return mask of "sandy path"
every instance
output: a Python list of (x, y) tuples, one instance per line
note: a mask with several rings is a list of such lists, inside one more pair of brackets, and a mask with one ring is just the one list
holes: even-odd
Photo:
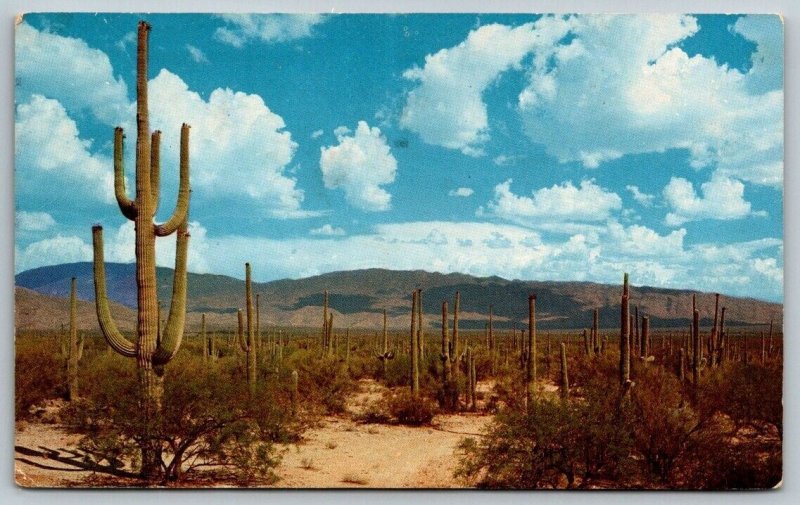
[[(360, 391), (348, 401), (348, 414), (323, 418), (318, 425), (305, 433), (301, 443), (283, 447), (283, 459), (276, 472), (280, 479), (275, 487), (295, 488), (367, 487), (384, 488), (431, 488), (464, 487), (452, 477), (457, 461), (454, 451), (463, 437), (478, 436), (492, 416), (475, 414), (437, 415), (430, 427), (414, 427), (357, 423), (351, 419), (367, 404), (379, 398), (385, 388), (374, 381), (359, 382)], [(89, 485), (94, 472), (80, 468), (80, 458), (75, 451), (80, 436), (67, 433), (56, 424), (32, 423), (18, 423), (16, 432), (15, 467), (16, 483), (26, 487), (56, 487)], [(117, 483), (137, 485), (136, 481), (120, 477)], [(488, 390), (489, 384), (479, 384), (479, 390)]]

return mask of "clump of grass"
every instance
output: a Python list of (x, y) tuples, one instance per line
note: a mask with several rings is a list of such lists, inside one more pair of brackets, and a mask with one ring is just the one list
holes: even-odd
[(335, 441), (328, 441), (325, 445), (326, 448), (330, 450), (332, 450), (339, 446), (338, 445)]
[(303, 458), (300, 465), (302, 469), (308, 470), (312, 470), (316, 469), (313, 460), (310, 458)]
[(365, 477), (358, 475), (354, 473), (347, 473), (342, 477), (341, 482), (354, 484), (361, 485), (367, 485), (369, 481)]

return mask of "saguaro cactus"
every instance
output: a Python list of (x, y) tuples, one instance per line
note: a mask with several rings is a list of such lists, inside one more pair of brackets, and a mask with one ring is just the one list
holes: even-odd
[(620, 379), (621, 384), (624, 385), (630, 382), (630, 325), (629, 302), (629, 294), (628, 273), (624, 274), (623, 294), (621, 300), (621, 316), (620, 321), (621, 325), (620, 338), (620, 363), (619, 367)]
[(384, 379), (387, 373), (388, 360), (394, 359), (394, 353), (389, 351), (388, 337), (387, 324), (387, 316), (386, 309), (383, 309), (383, 324), (382, 347), (382, 352), (375, 355), (380, 360), (382, 364), (382, 370)]
[(561, 376), (560, 391), (560, 395), (562, 399), (567, 399), (569, 395), (569, 383), (568, 376), (567, 363), (566, 344), (563, 342), (561, 342), (560, 347)]
[(417, 288), (417, 335), (419, 358), (422, 362), (425, 360), (424, 340), (424, 325), (423, 320), (422, 297), (422, 290)]
[(69, 336), (65, 351), (68, 385), (68, 400), (72, 401), (78, 398), (79, 393), (78, 382), (78, 364), (82, 356), (84, 343), (84, 339), (82, 335), (78, 336), (77, 325), (77, 307), (76, 284), (76, 278), (71, 278), (70, 304), (69, 327)]
[(241, 308), (238, 312), (238, 340), (242, 350), (246, 353), (247, 369), (247, 381), (251, 391), (254, 390), (256, 383), (256, 368), (257, 358), (256, 343), (253, 324), (253, 304), (252, 297), (251, 268), (250, 264), (246, 262), (245, 267), (246, 277), (245, 281), (246, 297), (247, 334), (246, 341), (243, 333), (243, 320)]
[(416, 321), (418, 297), (419, 292), (416, 289), (412, 294), (411, 327), (411, 339), (410, 343), (411, 365), (411, 390), (414, 397), (419, 396), (419, 347), (417, 326)]
[[(142, 452), (142, 475), (151, 478), (161, 469), (160, 442), (154, 439), (150, 431), (151, 421), (160, 410), (163, 387), (164, 366), (174, 357), (180, 345), (184, 331), (186, 303), (186, 264), (189, 234), (187, 222), (190, 196), (189, 177), (189, 126), (184, 123), (181, 129), (179, 170), (180, 176), (177, 204), (171, 217), (164, 224), (155, 224), (153, 220), (159, 201), (160, 131), (150, 133), (147, 93), (148, 39), (150, 27), (146, 22), (140, 22), (138, 28), (137, 65), (137, 137), (136, 160), (136, 197), (132, 200), (126, 194), (123, 161), (123, 131), (119, 127), (114, 130), (114, 176), (116, 200), (123, 216), (135, 222), (135, 241), (137, 304), (137, 338), (134, 343), (121, 334), (112, 318), (107, 297), (104, 266), (102, 228), (99, 224), (93, 227), (95, 297), (98, 319), (104, 337), (114, 350), (124, 356), (136, 359), (144, 413), (146, 421), (141, 444)], [(155, 237), (164, 237), (177, 232), (176, 253), (172, 300), (168, 319), (159, 339), (159, 327), (155, 251)]]
[(526, 404), (529, 408), (533, 403), (536, 392), (536, 320), (535, 309), (536, 297), (535, 293), (528, 296), (529, 308), (529, 317), (528, 340), (527, 346), (528, 350), (526, 373)]
[(450, 351), (451, 343), (449, 339), (448, 316), (448, 304), (446, 300), (442, 300), (442, 330), (441, 351), (440, 358), (443, 364), (443, 398), (445, 406), (451, 409), (455, 407), (455, 403), (452, 398), (452, 365), (450, 357)]
[(593, 309), (592, 327), (591, 334), (592, 346), (596, 355), (601, 353), (601, 342), (599, 338), (598, 332), (599, 320), (599, 312), (597, 308)]
[(701, 359), (700, 355), (702, 347), (699, 335), (699, 312), (696, 308), (693, 313), (692, 333), (693, 341), (693, 356), (692, 360), (693, 382), (696, 387), (699, 382), (700, 361)]

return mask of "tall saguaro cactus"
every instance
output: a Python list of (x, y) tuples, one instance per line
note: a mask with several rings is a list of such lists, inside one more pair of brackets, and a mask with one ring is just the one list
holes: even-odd
[(624, 274), (623, 294), (621, 300), (621, 316), (620, 321), (621, 325), (620, 338), (620, 360), (619, 371), (621, 384), (624, 385), (630, 382), (630, 325), (629, 302), (629, 294), (628, 273)]
[[(161, 467), (160, 442), (154, 439), (150, 431), (153, 421), (160, 411), (163, 388), (164, 367), (177, 353), (184, 333), (186, 301), (189, 196), (189, 125), (183, 124), (181, 129), (179, 170), (180, 176), (177, 204), (171, 217), (160, 225), (153, 221), (159, 201), (160, 158), (160, 131), (150, 132), (147, 93), (148, 43), (150, 25), (142, 21), (138, 27), (136, 93), (137, 97), (136, 188), (134, 200), (126, 195), (123, 161), (123, 131), (119, 127), (114, 130), (114, 167), (115, 197), (123, 215), (135, 223), (135, 242), (137, 305), (137, 320), (136, 341), (129, 341), (118, 329), (111, 315), (106, 289), (104, 263), (102, 225), (93, 226), (95, 296), (98, 319), (102, 332), (110, 347), (123, 356), (136, 358), (142, 398), (145, 426), (142, 441), (142, 475), (149, 478), (154, 477)], [(159, 338), (159, 305), (157, 297), (155, 239), (173, 234), (177, 233), (175, 266), (172, 299), (168, 318)]]
[(82, 356), (84, 341), (83, 336), (79, 336), (77, 330), (77, 307), (76, 284), (76, 278), (71, 278), (70, 305), (69, 328), (69, 339), (67, 344), (66, 353), (67, 376), (68, 382), (68, 399), (71, 401), (77, 399), (79, 394), (78, 381), (78, 364)]
[(419, 336), (416, 319), (417, 315), (417, 309), (419, 290), (414, 290), (412, 294), (411, 327), (411, 340), (410, 344), (411, 364), (411, 390), (414, 397), (419, 396)]
[(255, 389), (256, 379), (256, 368), (257, 358), (256, 343), (253, 324), (253, 307), (252, 294), (251, 271), (250, 263), (246, 263), (245, 266), (246, 277), (245, 281), (246, 299), (247, 336), (246, 341), (243, 332), (243, 320), (241, 308), (238, 312), (238, 339), (242, 350), (246, 353), (247, 369), (246, 375), (248, 384), (251, 390)]
[(529, 409), (532, 405), (536, 392), (536, 386), (535, 382), (536, 378), (536, 314), (535, 309), (536, 297), (535, 293), (528, 296), (529, 308), (529, 321), (528, 340), (527, 345), (528, 351), (526, 373), (526, 404)]

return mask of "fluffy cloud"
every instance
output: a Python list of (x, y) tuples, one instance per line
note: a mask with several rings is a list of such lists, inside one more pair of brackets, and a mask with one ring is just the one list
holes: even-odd
[(638, 187), (634, 185), (627, 185), (625, 188), (631, 193), (635, 201), (642, 205), (646, 207), (652, 206), (655, 196), (650, 194), (642, 193)]
[(80, 138), (77, 126), (58, 101), (33, 94), (28, 102), (19, 104), (16, 109), (15, 130), (15, 156), (17, 175), (16, 195), (28, 205), (44, 201), (51, 207), (57, 202), (74, 207), (76, 199), (110, 202), (114, 201), (112, 160), (105, 156), (91, 152), (92, 143)]
[(345, 230), (340, 227), (335, 227), (330, 224), (326, 224), (318, 228), (312, 229), (309, 233), (313, 235), (332, 236), (342, 236), (346, 235)]
[(20, 272), (37, 267), (85, 261), (90, 261), (92, 257), (92, 247), (80, 238), (73, 236), (63, 236), (59, 234), (52, 237), (35, 242), (20, 250), (15, 250), (15, 271)]
[(15, 227), (17, 232), (34, 232), (47, 230), (55, 226), (56, 222), (51, 215), (45, 212), (39, 212), (17, 211), (15, 215)]
[[(552, 64), (532, 68), (529, 74), (529, 86), (519, 94), (519, 108), (526, 131), (532, 141), (543, 144), (549, 153), (563, 162), (580, 160), (588, 169), (630, 153), (660, 152), (675, 148), (687, 149), (696, 168), (715, 165), (721, 173), (758, 184), (777, 186), (782, 184), (783, 92), (767, 74), (782, 65), (775, 55), (775, 35), (765, 36), (766, 30), (752, 25), (766, 22), (775, 25), (777, 17), (749, 19), (737, 24), (739, 34), (759, 39), (759, 53), (772, 51), (746, 75), (701, 55), (689, 57), (677, 44), (696, 33), (699, 28), (695, 19), (689, 16), (653, 15), (619, 16), (580, 16), (573, 19), (570, 38), (555, 48), (546, 49), (542, 56), (552, 54)], [(751, 84), (756, 81), (774, 83), (759, 93)]]
[(720, 175), (714, 175), (711, 179), (701, 185), (702, 198), (698, 196), (691, 182), (682, 178), (673, 177), (663, 191), (663, 196), (672, 210), (665, 218), (665, 223), (670, 226), (678, 226), (686, 222), (701, 219), (711, 219), (726, 220), (742, 218), (751, 214), (751, 204), (744, 200), (744, 185), (739, 181)]
[[(416, 132), (427, 143), (459, 150), (469, 155), (479, 155), (483, 153), (482, 146), (489, 139), (487, 107), (482, 98), (484, 91), (504, 72), (512, 68), (519, 68), (523, 58), (535, 48), (549, 47), (566, 35), (569, 23), (557, 18), (544, 18), (515, 28), (497, 24), (486, 25), (470, 32), (465, 41), (456, 46), (426, 56), (424, 67), (412, 67), (403, 74), (405, 78), (418, 84), (408, 94), (400, 120), (401, 127)], [(546, 61), (536, 62), (543, 65)]]
[(37, 30), (24, 22), (16, 26), (15, 53), (15, 71), (17, 80), (16, 97), (18, 103), (27, 102), (34, 93), (59, 101), (70, 111), (88, 111), (105, 124), (117, 124), (123, 119), (128, 104), (127, 88), (123, 80), (115, 77), (109, 58), (104, 52), (89, 47), (83, 40), (61, 36)]
[(488, 203), (485, 210), (479, 208), (479, 215), (486, 214), (528, 226), (536, 226), (547, 223), (569, 221), (602, 221), (607, 219), (612, 211), (621, 209), (621, 198), (614, 193), (605, 190), (590, 180), (583, 180), (577, 188), (570, 182), (533, 191), (531, 197), (516, 195), (511, 190), (512, 178), (494, 187), (494, 199)]
[[(22, 249), (16, 249), (15, 271), (19, 272), (36, 267), (66, 263), (92, 261), (93, 255), (91, 233), (88, 228), (85, 236), (63, 236), (59, 234), (32, 243)], [(130, 263), (135, 261), (135, 231), (133, 222), (127, 221), (117, 229), (104, 229), (104, 259), (108, 262)], [(209, 271), (207, 260), (209, 253), (205, 229), (199, 222), (189, 222), (190, 239), (188, 257), (188, 269), (193, 272), (204, 273)], [(174, 234), (168, 237), (156, 239), (156, 262), (158, 266), (174, 268), (175, 260), (176, 237)]]
[[(184, 122), (191, 124), (190, 147), (192, 179), (195, 200), (208, 198), (231, 199), (245, 196), (266, 214), (278, 218), (300, 218), (318, 215), (322, 213), (301, 209), (304, 193), (296, 187), (296, 179), (286, 173), (297, 147), (280, 116), (271, 111), (260, 96), (217, 88), (205, 99), (190, 89), (179, 76), (163, 69), (149, 83), (150, 128), (162, 130), (162, 181), (165, 201), (176, 192), (180, 125)], [(128, 139), (126, 161), (130, 177), (132, 173), (135, 139), (135, 105), (128, 100), (124, 81), (115, 79), (108, 56), (101, 51), (88, 47), (84, 41), (38, 31), (23, 22), (17, 29), (17, 74), (20, 81), (17, 98), (17, 162), (56, 174), (78, 193), (85, 187), (93, 197), (113, 201), (113, 176), (111, 160), (106, 156), (90, 153), (91, 143), (79, 138), (76, 125), (68, 115), (75, 116), (87, 110), (108, 126), (124, 125)], [(27, 176), (21, 179), (21, 186), (38, 182)], [(169, 204), (161, 208), (169, 212)]]
[(392, 183), (396, 177), (397, 162), (392, 154), (385, 138), (378, 127), (371, 127), (364, 121), (360, 121), (352, 137), (348, 128), (340, 127), (334, 131), (339, 143), (335, 146), (322, 147), (320, 162), (325, 187), (330, 189), (343, 188), (346, 200), (352, 205), (366, 211), (387, 211), (390, 207), (391, 195), (379, 186)]
[(279, 42), (284, 42), (311, 36), (313, 28), (326, 20), (324, 16), (317, 14), (224, 14), (219, 16), (225, 21), (226, 26), (220, 27), (215, 31), (214, 37), (221, 42), (237, 47), (241, 47), (246, 43), (253, 40), (270, 43)]
[[(180, 125), (185, 122), (191, 125), (190, 150), (192, 186), (203, 197), (234, 197), (246, 195), (273, 217), (305, 217), (310, 214), (301, 210), (304, 192), (296, 187), (296, 179), (286, 175), (286, 169), (297, 147), (280, 116), (271, 111), (260, 96), (219, 88), (212, 91), (207, 100), (191, 90), (181, 78), (164, 69), (150, 81), (149, 93), (151, 128), (162, 130), (162, 166), (175, 168), (178, 162)], [(136, 117), (132, 107), (129, 117)], [(172, 188), (178, 184), (173, 177)]]
[(468, 197), (474, 194), (474, 190), (472, 188), (464, 187), (459, 187), (448, 192), (448, 196), (464, 197)]

